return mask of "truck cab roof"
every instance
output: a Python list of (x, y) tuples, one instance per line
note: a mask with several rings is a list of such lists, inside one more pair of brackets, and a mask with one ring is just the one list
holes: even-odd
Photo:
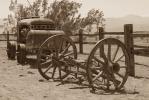
[(55, 23), (51, 20), (46, 18), (31, 18), (29, 19), (24, 19), (19, 21), (18, 24), (21, 25), (32, 25), (39, 24), (37, 25), (49, 24), (53, 24)]
[(24, 19), (19, 21), (18, 24), (19, 27), (26, 26), (27, 26), (34, 30), (55, 30), (55, 25), (53, 21), (49, 19), (45, 18), (30, 18), (28, 19)]

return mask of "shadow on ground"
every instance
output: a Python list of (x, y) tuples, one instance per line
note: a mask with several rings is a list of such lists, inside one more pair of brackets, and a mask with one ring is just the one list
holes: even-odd
[[(100, 87), (94, 91), (92, 90), (88, 84), (88, 82), (86, 83), (81, 83), (80, 81), (76, 80), (72, 81), (68, 80), (66, 80), (62, 82), (60, 80), (57, 80), (53, 82), (59, 82), (56, 86), (66, 85), (71, 84), (75, 84), (73, 85), (68, 89), (70, 89), (74, 90), (75, 89), (80, 89), (78, 90), (83, 89), (89, 89), (91, 93), (99, 95), (123, 95), (130, 94), (134, 95), (135, 94), (139, 94), (139, 92), (133, 89), (127, 90), (124, 88), (123, 88), (120, 90), (110, 90), (106, 88)], [(39, 82), (46, 82), (48, 81), (45, 80), (43, 80), (41, 81)], [(47, 82), (52, 82), (51, 81), (47, 80), (49, 81)]]
[(139, 79), (149, 79), (149, 77), (137, 76), (133, 77)]
[(30, 65), (30, 68), (35, 69), (37, 69), (37, 60), (35, 59), (27, 59), (27, 62), (26, 63)]

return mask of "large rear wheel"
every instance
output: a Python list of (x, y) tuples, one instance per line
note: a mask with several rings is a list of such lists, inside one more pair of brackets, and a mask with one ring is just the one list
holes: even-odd
[(118, 40), (116, 39), (110, 38), (106, 38), (108, 39), (104, 39), (98, 42), (92, 50), (88, 58), (87, 65), (87, 73), (88, 79), (90, 86), (93, 90), (99, 89), (99, 88), (111, 90), (115, 91), (116, 90), (120, 90), (124, 85), (128, 77), (129, 71), (129, 66), (130, 62), (128, 54), (124, 44)]

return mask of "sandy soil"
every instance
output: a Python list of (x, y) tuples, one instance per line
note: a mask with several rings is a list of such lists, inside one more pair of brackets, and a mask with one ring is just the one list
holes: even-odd
[(0, 93), (0, 100), (149, 100), (149, 62), (148, 64), (149, 58), (136, 56), (136, 62), (143, 64), (144, 65), (136, 65), (136, 76), (135, 78), (129, 77), (127, 82), (125, 85), (125, 91), (124, 91), (120, 93), (113, 93), (113, 94), (102, 91), (97, 94), (90, 93), (90, 92), (89, 88), (80, 86), (75, 84), (70, 84), (58, 85), (61, 83), (57, 82), (53, 82), (47, 81), (42, 78), (38, 72), (36, 68), (31, 68), (32, 66), (28, 64), (29, 65), (24, 65), (24, 66), (17, 64), (16, 60), (8, 60), (6, 54), (6, 47), (4, 43), (0, 42)]

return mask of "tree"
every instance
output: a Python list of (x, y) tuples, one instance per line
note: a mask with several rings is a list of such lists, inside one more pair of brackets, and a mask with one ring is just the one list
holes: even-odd
[(17, 20), (22, 20), (20, 19), (24, 18), (28, 16), (28, 12), (27, 8), (26, 8), (21, 4), (18, 5), (18, 10), (16, 14)]
[(9, 7), (9, 10), (12, 11), (14, 10), (15, 2), (14, 4), (13, 0), (11, 0)]
[(61, 27), (61, 28), (63, 27), (65, 23), (69, 23), (70, 25), (70, 22), (73, 22), (74, 17), (78, 11), (81, 6), (81, 4), (73, 1), (63, 0), (59, 1), (55, 1), (51, 4), (49, 10), (50, 8), (49, 13), (50, 13), (49, 16), (50, 14), (49, 18), (51, 19), (56, 23), (57, 27)]
[(44, 17), (48, 8), (48, 0), (43, 0), (42, 5), (42, 12), (44, 15)]
[(81, 26), (84, 27), (88, 26), (89, 28), (92, 27), (93, 23), (94, 24), (96, 25), (97, 33), (98, 31), (99, 26), (104, 27), (104, 23), (102, 23), (106, 20), (102, 17), (104, 16), (102, 11), (98, 10), (100, 9), (95, 10), (97, 9), (93, 9), (89, 10), (89, 11), (87, 15), (88, 16), (84, 18), (81, 23), (82, 23)]
[(32, 6), (30, 6), (30, 9), (32, 9), (31, 12), (32, 10), (32, 14), (30, 15), (35, 16), (39, 16), (40, 8), (40, 6), (42, 2), (42, 0), (36, 0), (35, 3), (34, 1)]
[(42, 1), (41, 0), (37, 0), (34, 2), (33, 3), (33, 4), (29, 6), (24, 6), (23, 4), (19, 4), (18, 5), (17, 0), (14, 2), (12, 1), (14, 0), (11, 0), (10, 7), (9, 5), (9, 10), (15, 14), (17, 20), (19, 20), (26, 17), (37, 16), (39, 16), (40, 6)]
[[(88, 27), (88, 30), (91, 31), (93, 23), (94, 24), (96, 24), (97, 31), (99, 26), (104, 26), (103, 21), (104, 23), (103, 12), (98, 9), (99, 10), (92, 9), (89, 11), (87, 16), (82, 18), (80, 14), (78, 14), (79, 9), (81, 8), (82, 4), (74, 1), (64, 0), (56, 0), (48, 6), (48, 0), (36, 0), (31, 6), (27, 6), (19, 5), (19, 10), (16, 12), (15, 12), (17, 16), (17, 19), (21, 19), (22, 17), (39, 16), (41, 12), (43, 16), (44, 14), (44, 17), (48, 18), (54, 21), (57, 28), (59, 29), (63, 29), (66, 33), (70, 33), (77, 32), (79, 29)], [(9, 8), (12, 9), (14, 9), (14, 4), (15, 4), (12, 0)]]
[(63, 24), (62, 28), (65, 32), (70, 34), (75, 33), (81, 28), (80, 25), (82, 24), (80, 24), (82, 20), (83, 19), (79, 17), (82, 15), (78, 15), (77, 17), (74, 17), (68, 20)]

